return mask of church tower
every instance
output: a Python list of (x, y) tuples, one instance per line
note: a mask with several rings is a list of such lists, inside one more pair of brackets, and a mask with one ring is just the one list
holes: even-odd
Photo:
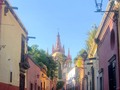
[(58, 79), (62, 79), (63, 81), (66, 77), (65, 78), (66, 74), (71, 67), (71, 61), (72, 61), (70, 53), (70, 49), (68, 49), (68, 55), (65, 55), (65, 50), (64, 46), (65, 45), (61, 46), (61, 42), (59, 32), (58, 32), (56, 40), (55, 47), (53, 44), (52, 49), (52, 53), (53, 59), (57, 62), (58, 66), (58, 70), (56, 74), (57, 74)]
[(59, 32), (58, 33), (56, 41), (55, 48), (53, 44), (52, 50), (52, 54), (56, 52), (59, 52), (65, 54), (64, 45), (62, 48), (61, 44)]
[(67, 66), (67, 70), (68, 72), (71, 68), (72, 60), (70, 53), (70, 49), (68, 49), (68, 54), (66, 62)]

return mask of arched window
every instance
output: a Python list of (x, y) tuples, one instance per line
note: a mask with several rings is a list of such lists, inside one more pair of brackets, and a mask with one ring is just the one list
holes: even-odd
[(110, 37), (110, 41), (111, 49), (113, 49), (115, 45), (115, 34), (114, 29), (112, 29)]

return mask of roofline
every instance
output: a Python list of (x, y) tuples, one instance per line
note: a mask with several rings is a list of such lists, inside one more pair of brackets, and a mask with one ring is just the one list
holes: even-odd
[(32, 57), (30, 56), (32, 55), (27, 54), (27, 58), (29, 58), (29, 60), (33, 62), (40, 70), (42, 73), (43, 73), (49, 78), (47, 75), (47, 70), (44, 71), (46, 72), (43, 71), (44, 69), (36, 63)]
[[(12, 8), (9, 8), (9, 10), (15, 18), (21, 27), (28, 36), (28, 32), (25, 27), (22, 23), (21, 21), (15, 12)], [(9, 2), (7, 1), (9, 0), (5, 0), (4, 2), (6, 6), (11, 6)]]
[[(104, 13), (104, 14), (100, 24), (98, 28), (98, 30), (96, 34), (95, 39), (98, 39), (99, 41), (99, 38), (103, 30), (104, 24), (106, 23), (108, 16), (110, 12), (108, 12)], [(111, 10), (112, 6), (110, 6), (111, 2), (108, 2), (108, 4), (106, 10), (107, 11)]]
[(30, 58), (30, 59), (35, 65), (41, 69), (43, 69), (38, 65), (36, 63), (30, 55), (28, 53), (27, 57)]

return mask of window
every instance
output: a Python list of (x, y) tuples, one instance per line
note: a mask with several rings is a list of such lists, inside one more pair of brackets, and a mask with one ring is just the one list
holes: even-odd
[(19, 87), (19, 90), (24, 90), (25, 88), (25, 75), (22, 73), (20, 73), (20, 78), (19, 83), (20, 81), (19, 85), (20, 83)]
[(104, 71), (102, 67), (98, 72), (99, 72), (98, 80), (99, 82), (98, 81), (99, 85), (98, 84), (99, 88), (98, 86), (99, 90), (104, 90), (104, 81), (103, 83), (104, 79), (103, 75)]
[(92, 90), (94, 90), (94, 67), (92, 65), (91, 69), (92, 79)]
[(12, 82), (12, 72), (10, 72), (10, 82)]
[(40, 86), (38, 86), (38, 90), (40, 90)]
[(113, 49), (115, 45), (115, 34), (114, 29), (112, 29), (110, 37), (110, 41), (111, 49)]
[(37, 84), (36, 82), (35, 85), (35, 90), (36, 90)]
[(90, 80), (90, 90), (92, 90), (92, 85)]
[(45, 81), (44, 83), (44, 90), (45, 90)]
[(109, 61), (108, 71), (109, 81), (109, 90), (116, 90), (116, 55), (112, 56), (112, 57)]
[(41, 90), (42, 90), (42, 81), (41, 83)]
[(30, 90), (33, 90), (33, 84), (31, 82), (30, 86)]
[(102, 89), (103, 87), (103, 79), (104, 78), (100, 77), (100, 90), (104, 90)]
[(24, 62), (25, 54), (25, 38), (22, 34), (21, 43), (21, 62)]

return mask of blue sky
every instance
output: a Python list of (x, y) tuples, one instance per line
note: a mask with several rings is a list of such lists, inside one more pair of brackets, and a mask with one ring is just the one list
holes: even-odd
[[(62, 45), (64, 45), (65, 46), (66, 54), (67, 55), (68, 48), (70, 48), (70, 50), (72, 58), (73, 59), (82, 48), (85, 48), (85, 41), (87, 38), (87, 34), (94, 24), (99, 25), (102, 17), (103, 15), (103, 13), (96, 13), (94, 12), (96, 9), (95, 5), (94, 0), (9, 0), (12, 6), (14, 6), (18, 7), (18, 10), (15, 10), (15, 11), (28, 31), (30, 37), (31, 36), (35, 36), (36, 38), (35, 40), (31, 39), (29, 40), (29, 44), (30, 46), (34, 44), (40, 45), (39, 46), (39, 48), (42, 49), (47, 50), (47, 48), (49, 49), (49, 53), (51, 53), (53, 43), (55, 45), (56, 40), (56, 36), (59, 30)], [(106, 5), (109, 0), (103, 0), (103, 10), (105, 10)], [(101, 0), (97, 0), (99, 1)]]

